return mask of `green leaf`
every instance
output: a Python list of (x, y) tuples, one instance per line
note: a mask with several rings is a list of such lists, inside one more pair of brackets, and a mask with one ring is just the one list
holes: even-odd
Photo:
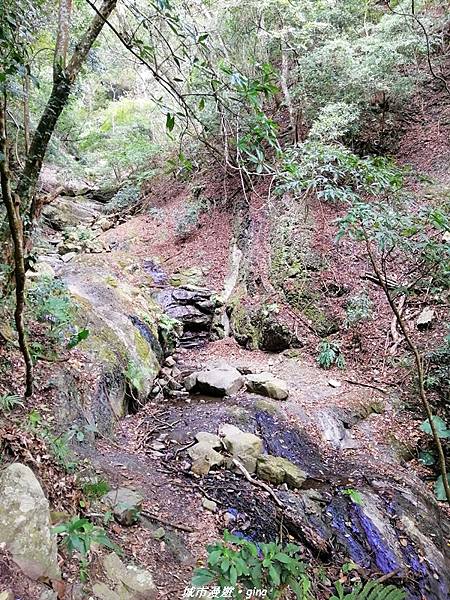
[(237, 570), (235, 566), (233, 564), (230, 568), (229, 576), (231, 585), (235, 586), (237, 582)]
[(432, 466), (436, 461), (434, 454), (430, 451), (423, 451), (419, 453), (419, 460), (423, 465), (428, 466)]
[(67, 345), (67, 349), (72, 349), (76, 346), (82, 341), (88, 338), (88, 337), (90, 333), (89, 329), (81, 329), (77, 334), (73, 336)]
[(214, 573), (213, 573), (207, 569), (203, 568), (198, 568), (194, 573), (192, 580), (192, 585), (195, 587), (200, 587), (211, 582), (215, 577)]
[[(433, 423), (437, 431), (439, 438), (443, 439), (450, 438), (450, 431), (447, 427), (446, 423), (443, 419), (436, 415), (432, 416)], [(432, 435), (432, 431), (429, 419), (426, 419), (420, 427), (421, 431), (426, 433)]]
[(272, 563), (269, 567), (269, 575), (271, 580), (276, 587), (280, 584), (280, 576), (278, 571), (275, 566)]
[[(435, 483), (434, 490), (437, 500), (442, 501), (446, 501), (447, 499), (445, 491), (443, 479), (441, 474)], [(448, 482), (450, 483), (450, 474), (448, 474), (447, 477)]]
[(278, 552), (274, 557), (274, 559), (280, 562), (285, 564), (289, 564), (292, 560), (292, 558), (286, 554), (281, 552)]
[(169, 113), (167, 113), (166, 122), (166, 129), (170, 132), (174, 129), (175, 121), (175, 117), (173, 114)]

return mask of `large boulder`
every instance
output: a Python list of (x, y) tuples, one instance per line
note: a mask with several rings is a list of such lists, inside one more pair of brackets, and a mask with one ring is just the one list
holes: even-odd
[(0, 545), (4, 545), (11, 555), (12, 559), (27, 576), (34, 580), (41, 579), (60, 580), (60, 571), (58, 566), (56, 536), (52, 534), (51, 528), (49, 504), (37, 479), (30, 468), (20, 463), (13, 463), (0, 473)]
[(198, 372), (189, 376), (189, 380), (185, 381), (185, 385), (188, 389), (209, 395), (222, 397), (235, 394), (244, 386), (245, 382), (244, 378), (238, 370), (231, 366), (223, 364), (217, 367), (213, 367), (203, 371)]
[(229, 424), (223, 424), (219, 429), (219, 435), (223, 437), (224, 444), (228, 451), (246, 468), (249, 473), (254, 473), (256, 470), (257, 459), (262, 454), (263, 448), (263, 442), (259, 437), (249, 432), (245, 432), (234, 426)]
[(289, 395), (289, 391), (286, 382), (276, 377), (272, 373), (266, 372), (247, 375), (246, 380), (246, 384), (248, 391), (254, 393), (269, 397), (278, 400), (286, 400)]

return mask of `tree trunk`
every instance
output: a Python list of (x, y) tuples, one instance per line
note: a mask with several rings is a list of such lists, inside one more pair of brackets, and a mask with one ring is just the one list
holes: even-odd
[(405, 339), (407, 345), (414, 357), (419, 387), (419, 395), (429, 423), (438, 455), (438, 461), (444, 489), (447, 500), (450, 507), (450, 485), (448, 479), (445, 455), (441, 441), (433, 417), (432, 409), (425, 392), (425, 377), (422, 357), (416, 345), (413, 341), (403, 318), (392, 296), (392, 294), (386, 279), (383, 275), (377, 264), (367, 233), (363, 228), (367, 252), (376, 276), (392, 311), (395, 316)]
[[(117, 4), (117, 0), (103, 0), (102, 4), (94, 16), (88, 29), (76, 46), (73, 54), (66, 68), (60, 68), (60, 63), (55, 60), (54, 79), (53, 87), (45, 109), (34, 134), (24, 168), (18, 185), (17, 192), (21, 200), (22, 214), (28, 213), (27, 232), (27, 237), (30, 236), (38, 209), (37, 203), (32, 201), (46, 151), (51, 137), (55, 129), (58, 120), (69, 98), (74, 83), (86, 58), (88, 53), (101, 31), (105, 23)], [(61, 0), (62, 3), (69, 0)]]
[(24, 144), (25, 156), (27, 156), (29, 152), (30, 144), (30, 109), (29, 105), (30, 85), (30, 72), (29, 67), (27, 64), (23, 80), (23, 111), (24, 133)]
[(23, 237), (22, 223), (19, 212), (19, 201), (11, 192), (5, 112), (5, 100), (0, 105), (0, 173), (2, 196), (6, 209), (14, 250), (14, 267), (16, 294), (15, 320), (20, 349), (24, 358), (26, 370), (26, 387), (25, 396), (30, 397), (33, 392), (33, 365), (26, 338), (23, 315), (25, 304), (25, 267)]

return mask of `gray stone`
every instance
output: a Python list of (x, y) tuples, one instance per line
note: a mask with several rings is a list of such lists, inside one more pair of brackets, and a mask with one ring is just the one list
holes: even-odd
[(165, 359), (165, 365), (168, 367), (174, 367), (175, 365), (175, 360), (173, 356), (170, 356)]
[(203, 498), (202, 501), (202, 507), (211, 512), (216, 512), (217, 510), (217, 503), (213, 501), (206, 498)]
[(14, 594), (10, 591), (4, 591), (0, 593), (0, 600), (14, 600)]
[(289, 392), (286, 382), (276, 377), (272, 373), (266, 372), (247, 375), (246, 384), (248, 391), (278, 400), (285, 400), (288, 398)]
[(219, 367), (210, 370), (202, 371), (197, 373), (197, 380), (195, 388), (200, 392), (211, 395), (220, 397), (237, 393), (244, 385), (244, 379), (237, 369), (233, 367)]
[(115, 553), (111, 553), (103, 559), (103, 564), (108, 577), (112, 581), (124, 584), (129, 589), (140, 594), (146, 594), (144, 598), (152, 598), (156, 596), (157, 592), (151, 573), (132, 564), (125, 565)]
[(257, 474), (260, 478), (276, 485), (280, 485), (284, 483), (291, 488), (300, 488), (308, 476), (304, 471), (285, 458), (268, 455), (258, 457), (257, 468)]
[(222, 448), (222, 443), (220, 437), (214, 434), (207, 432), (202, 431), (195, 434), (195, 439), (199, 442), (205, 442), (209, 444), (212, 448), (217, 449)]
[(195, 372), (187, 376), (184, 380), (183, 384), (186, 390), (189, 391), (193, 390), (196, 385), (197, 381), (197, 373)]
[(220, 427), (219, 433), (223, 438), (225, 446), (235, 459), (236, 457), (247, 470), (250, 474), (256, 471), (257, 458), (262, 454), (263, 448), (263, 442), (259, 437), (251, 433), (242, 431), (238, 428), (229, 424), (225, 424)]
[(193, 462), (192, 465), (192, 471), (198, 475), (206, 475), (209, 471), (211, 467), (223, 465), (224, 457), (214, 449), (210, 443), (205, 441), (201, 441), (188, 449), (188, 453)]
[(105, 583), (96, 583), (93, 587), (93, 591), (96, 596), (102, 600), (151, 600), (157, 597), (157, 590), (154, 584), (152, 576), (150, 572), (131, 564), (126, 566), (114, 552), (106, 556), (103, 560), (103, 565), (108, 578), (112, 584), (107, 586)]
[(60, 574), (57, 558), (56, 536), (52, 534), (51, 527), (49, 505), (41, 486), (30, 468), (19, 463), (13, 463), (0, 473), (0, 542), (10, 552), (12, 559), (27, 576), (34, 580), (47, 578), (52, 579), (60, 579)]
[(151, 535), (152, 535), (153, 538), (159, 540), (164, 538), (166, 534), (165, 530), (163, 527), (159, 527), (153, 531)]
[(425, 307), (421, 312), (417, 320), (417, 329), (426, 329), (431, 327), (432, 323), (435, 318), (435, 311), (430, 307)]
[(107, 493), (103, 498), (103, 502), (111, 508), (115, 517), (120, 524), (127, 526), (132, 525), (138, 521), (140, 512), (142, 508), (143, 497), (138, 493), (127, 488), (118, 488)]

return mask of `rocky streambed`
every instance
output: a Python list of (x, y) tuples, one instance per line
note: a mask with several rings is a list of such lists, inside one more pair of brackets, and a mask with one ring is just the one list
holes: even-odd
[[(306, 555), (327, 565), (337, 561), (353, 561), (362, 579), (375, 573), (406, 588), (409, 600), (440, 600), (449, 597), (450, 575), (448, 551), (449, 530), (429, 490), (379, 433), (389, 422), (392, 406), (380, 393), (328, 379), (327, 374), (298, 356), (248, 351), (238, 347), (231, 338), (217, 341), (225, 332), (221, 290), (210, 291), (188, 273), (180, 273), (178, 279), (166, 274), (163, 263), (150, 256), (136, 261), (131, 247), (114, 247), (101, 243), (104, 224), (101, 206), (90, 206), (79, 218), (90, 228), (97, 226), (100, 246), (63, 248), (50, 236), (37, 269), (62, 279), (80, 308), (77, 319), (91, 333), (81, 347), (78, 368), (63, 364), (55, 368), (54, 379), (59, 427), (94, 425), (102, 437), (88, 438), (76, 448), (115, 489), (136, 492), (139, 518), (123, 525), (139, 540), (132, 558), (152, 573), (157, 587), (147, 593), (164, 597), (168, 584), (173, 584), (173, 596), (178, 598), (204, 545), (227, 528), (256, 542), (290, 536), (304, 546)], [(115, 587), (104, 578), (94, 591), (97, 598), (114, 598)], [(105, 573), (123, 572), (126, 566), (104, 564)], [(138, 598), (139, 591), (128, 589), (126, 598)]]

